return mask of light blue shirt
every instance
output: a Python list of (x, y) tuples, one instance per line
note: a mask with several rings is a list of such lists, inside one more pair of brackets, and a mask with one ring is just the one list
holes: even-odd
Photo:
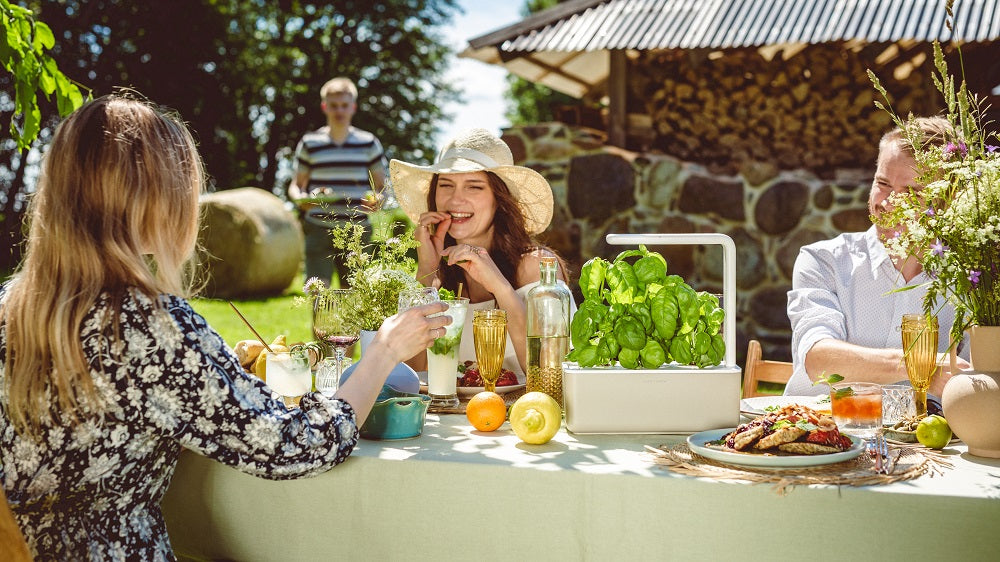
[[(793, 374), (784, 391), (785, 395), (812, 395), (830, 392), (827, 385), (813, 385), (805, 370), (805, 354), (820, 340), (831, 338), (870, 348), (902, 348), (900, 325), (903, 314), (922, 312), (926, 288), (922, 287), (930, 278), (922, 272), (905, 284), (873, 227), (864, 232), (842, 234), (832, 239), (809, 244), (801, 248), (793, 269), (792, 290), (788, 292), (788, 315), (791, 323)], [(954, 308), (946, 304), (937, 315), (939, 323), (939, 353), (949, 348), (949, 334), (955, 317)], [(959, 355), (968, 360), (967, 345), (959, 346)], [(898, 292), (891, 291), (910, 286), (917, 288)]]

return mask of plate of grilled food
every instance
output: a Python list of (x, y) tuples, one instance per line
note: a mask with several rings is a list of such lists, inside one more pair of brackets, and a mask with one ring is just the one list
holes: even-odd
[(855, 458), (863, 452), (863, 441), (841, 433), (830, 415), (799, 404), (791, 404), (768, 412), (734, 428), (705, 431), (691, 435), (687, 440), (689, 448), (693, 453), (715, 460), (732, 464), (759, 467), (781, 468), (815, 466), (837, 463)]

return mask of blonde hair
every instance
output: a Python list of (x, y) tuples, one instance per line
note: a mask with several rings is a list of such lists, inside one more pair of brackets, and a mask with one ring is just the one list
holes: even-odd
[(912, 117), (905, 124), (905, 129), (898, 126), (883, 135), (879, 144), (880, 150), (893, 142), (901, 149), (913, 157), (915, 143), (920, 146), (939, 146), (944, 145), (950, 140), (955, 138), (955, 130), (951, 123), (945, 118), (940, 116), (932, 116), (928, 117)]
[[(29, 203), (27, 244), (24, 260), (10, 283), (0, 313), (6, 332), (5, 386), (9, 416), (17, 429), (33, 432), (59, 411), (75, 422), (103, 409), (80, 338), (82, 321), (103, 291), (110, 293), (115, 311), (128, 291), (139, 291), (155, 300), (161, 293), (188, 294), (198, 229), (198, 199), (205, 183), (203, 165), (190, 132), (181, 121), (146, 102), (114, 94), (85, 104), (59, 125), (46, 152), (36, 190)], [(102, 319), (118, 335), (120, 318), (114, 314)]]
[(354, 83), (349, 79), (345, 77), (336, 77), (326, 82), (322, 87), (320, 91), (320, 98), (324, 99), (329, 95), (346, 93), (351, 95), (353, 101), (357, 101), (358, 91)]

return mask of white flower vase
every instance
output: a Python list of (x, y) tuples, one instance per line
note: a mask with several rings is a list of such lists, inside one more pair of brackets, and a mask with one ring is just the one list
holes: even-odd
[(1000, 458), (1000, 326), (975, 326), (969, 329), (969, 334), (972, 368), (954, 376), (948, 381), (942, 394), (943, 413), (954, 433), (966, 443), (970, 454), (981, 457)]
[[(400, 392), (415, 394), (419, 393), (420, 389), (420, 381), (417, 373), (405, 363), (398, 363), (389, 374), (385, 383)], [(366, 352), (368, 347), (372, 342), (377, 332), (372, 330), (362, 330), (360, 336), (359, 343), (361, 347), (362, 358)], [(342, 384), (348, 379), (353, 371), (354, 365), (343, 374), (340, 383)]]
[(374, 339), (377, 332), (376, 330), (361, 330), (359, 343), (361, 347), (361, 351), (362, 357), (367, 349)]

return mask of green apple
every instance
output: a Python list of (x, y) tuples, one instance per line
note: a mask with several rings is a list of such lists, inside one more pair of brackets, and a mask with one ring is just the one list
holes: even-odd
[(932, 415), (924, 418), (920, 421), (916, 429), (916, 436), (919, 442), (925, 446), (934, 449), (941, 449), (949, 443), (952, 437), (952, 431), (948, 423), (945, 418), (938, 415)]

